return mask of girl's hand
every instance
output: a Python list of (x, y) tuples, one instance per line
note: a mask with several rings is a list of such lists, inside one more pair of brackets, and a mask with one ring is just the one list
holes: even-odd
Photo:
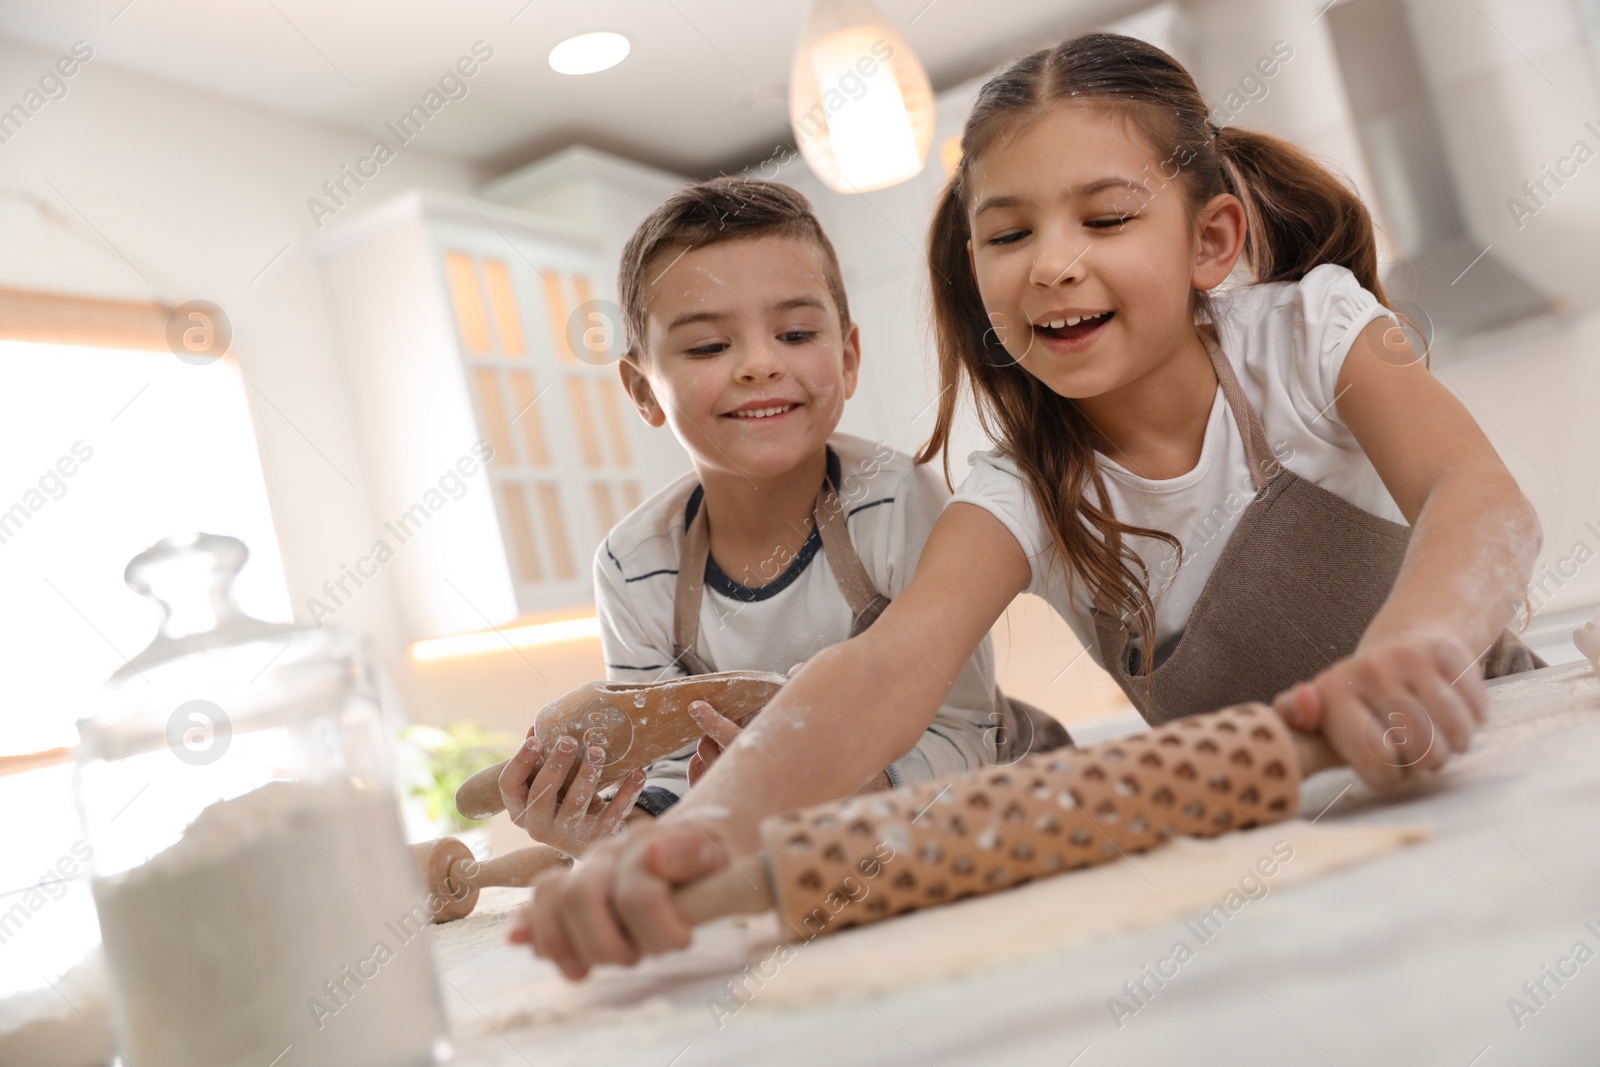
[(530, 901), (519, 914), (508, 937), (512, 943), (531, 944), (535, 954), (552, 960), (569, 980), (583, 979), (594, 965), (605, 963), (632, 965), (646, 956), (687, 947), (693, 929), (672, 907), (671, 895), (675, 887), (700, 879), (726, 865), (735, 847), (713, 822), (679, 819), (638, 823), (619, 836), (597, 845), (578, 867), (549, 874), (535, 883)]
[(705, 701), (694, 701), (689, 705), (688, 713), (706, 734), (699, 741), (695, 754), (689, 761), (687, 774), (689, 785), (693, 787), (727, 747), (741, 734), (742, 726), (723, 716)]
[(605, 751), (592, 745), (583, 756), (583, 764), (569, 785), (565, 784), (580, 753), (577, 739), (562, 735), (540, 767), (544, 751), (531, 727), (523, 745), (506, 765), (498, 781), (502, 799), (514, 823), (528, 832), (531, 837), (577, 858), (596, 840), (616, 834), (645, 784), (645, 773), (641, 770), (627, 776), (609, 802), (594, 795), (605, 764)]
[(1299, 683), (1275, 697), (1274, 707), (1292, 727), (1305, 731), (1321, 731), (1338, 754), (1373, 788), (1391, 788), (1417, 771), (1433, 771), (1443, 766), (1453, 752), (1466, 752), (1473, 733), (1486, 717), (1488, 694), (1470, 651), (1455, 635), (1433, 630), (1364, 641), (1352, 655), (1338, 662), (1308, 682)]

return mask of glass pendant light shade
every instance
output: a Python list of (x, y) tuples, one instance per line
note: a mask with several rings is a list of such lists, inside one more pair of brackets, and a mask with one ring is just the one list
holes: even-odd
[(933, 138), (935, 119), (932, 89), (920, 62), (892, 25), (864, 0), (817, 0), (794, 60), (790, 83), (791, 126), (807, 165), (831, 188), (842, 193), (860, 193), (888, 187), (913, 177), (924, 167)]

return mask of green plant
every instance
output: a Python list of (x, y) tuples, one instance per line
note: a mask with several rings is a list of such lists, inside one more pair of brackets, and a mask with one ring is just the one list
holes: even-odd
[(515, 749), (518, 739), (506, 733), (487, 731), (476, 723), (459, 721), (445, 728), (417, 725), (406, 727), (401, 734), (402, 738), (426, 755), (424, 774), (408, 790), (409, 795), (423, 799), (429, 819), (445, 821), (452, 832), (469, 829), (479, 823), (461, 816), (453, 801), (457, 789), (474, 772), (508, 757)]

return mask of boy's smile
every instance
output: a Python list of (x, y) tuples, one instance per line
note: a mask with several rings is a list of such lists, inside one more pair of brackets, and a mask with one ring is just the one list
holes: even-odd
[(769, 420), (781, 417), (795, 410), (802, 405), (804, 401), (776, 401), (757, 399), (725, 414), (730, 417), (752, 420)]
[(639, 367), (623, 364), (624, 381), (646, 419), (656, 426), (669, 422), (702, 473), (719, 472), (756, 480), (780, 476), (816, 460), (836, 427), (845, 401), (855, 390), (859, 361), (858, 332), (852, 324), (846, 332), (831, 296), (820, 248), (805, 238), (771, 235), (737, 239), (657, 257), (666, 267), (651, 264), (644, 355)]

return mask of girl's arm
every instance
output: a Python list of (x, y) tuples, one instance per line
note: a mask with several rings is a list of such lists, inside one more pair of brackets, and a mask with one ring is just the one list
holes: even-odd
[(1537, 515), (1482, 430), (1458, 399), (1426, 368), (1392, 323), (1377, 319), (1362, 332), (1339, 374), (1337, 408), (1414, 530), (1395, 588), (1365, 634), (1364, 643), (1426, 628), (1449, 629), (1479, 655), (1497, 639), (1522, 600), (1542, 539)]
[[(1336, 712), (1344, 717), (1346, 733), (1364, 716), (1376, 716), (1378, 727), (1365, 730), (1395, 779), (1409, 763), (1439, 767), (1453, 750), (1464, 751), (1486, 707), (1486, 694), (1476, 662), (1498, 638), (1523, 597), (1542, 538), (1536, 513), (1473, 418), (1443, 384), (1434, 377), (1391, 321), (1379, 318), (1363, 329), (1340, 370), (1336, 403), (1339, 411), (1413, 529), (1410, 543), (1392, 591), (1350, 658), (1278, 697), (1277, 706), (1302, 728)], [(1342, 728), (1329, 720), (1330, 736)]]
[(1029, 584), (1030, 568), (1018, 542), (999, 520), (978, 506), (958, 503), (948, 508), (935, 525), (910, 582), (872, 627), (859, 636), (818, 652), (787, 684), (664, 822), (705, 810), (727, 810), (726, 828), (739, 847), (755, 847), (758, 822), (766, 815), (848, 795), (916, 745), (968, 659), (1007, 606)]
[(671, 907), (671, 884), (692, 878), (738, 854), (757, 849), (760, 819), (775, 813), (849, 795), (916, 744), (966, 661), (1004, 609), (1030, 582), (1030, 565), (1016, 539), (997, 518), (977, 506), (960, 503), (947, 507), (932, 531), (910, 582), (869, 631), (815, 655), (761, 712), (680, 803), (656, 821), (631, 826), (624, 834), (590, 849), (581, 868), (538, 884), (515, 940), (530, 940), (571, 979), (581, 978), (594, 963), (635, 963), (640, 957), (688, 945), (691, 930)]

